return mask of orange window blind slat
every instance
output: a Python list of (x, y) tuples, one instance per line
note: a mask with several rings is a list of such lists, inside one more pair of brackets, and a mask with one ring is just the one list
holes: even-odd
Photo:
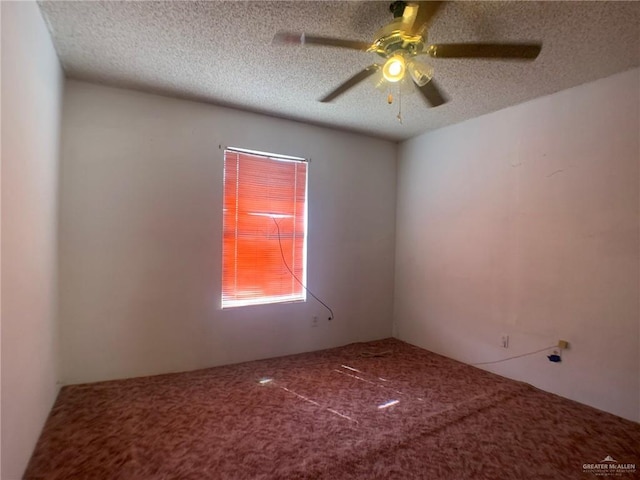
[(304, 282), (305, 270), (307, 163), (299, 161), (281, 160), (273, 157), (225, 150), (224, 159), (223, 248), (222, 307), (301, 300), (305, 299), (305, 291), (300, 282)]

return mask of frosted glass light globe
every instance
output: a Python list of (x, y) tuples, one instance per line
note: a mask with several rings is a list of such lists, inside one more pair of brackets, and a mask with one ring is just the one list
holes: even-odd
[(401, 80), (404, 76), (406, 66), (404, 58), (400, 55), (395, 55), (388, 59), (383, 68), (383, 75), (386, 80), (390, 82), (397, 82)]

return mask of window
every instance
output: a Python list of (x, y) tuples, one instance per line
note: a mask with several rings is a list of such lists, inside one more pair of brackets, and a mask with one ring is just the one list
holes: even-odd
[(223, 257), (222, 308), (260, 304), (297, 301), (305, 301), (307, 292), (303, 286), (306, 275), (306, 215), (307, 163), (301, 159), (236, 149), (226, 149), (224, 155)]

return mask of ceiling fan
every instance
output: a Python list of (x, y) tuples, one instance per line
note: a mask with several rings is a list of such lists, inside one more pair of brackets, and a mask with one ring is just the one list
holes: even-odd
[(273, 40), (273, 44), (322, 46), (337, 47), (375, 53), (386, 60), (381, 64), (375, 63), (364, 68), (319, 100), (328, 103), (381, 70), (384, 80), (393, 84), (402, 81), (408, 74), (429, 105), (436, 107), (449, 101), (433, 78), (433, 68), (416, 57), (425, 55), (434, 58), (465, 58), (499, 60), (503, 59), (532, 61), (539, 55), (541, 48), (540, 43), (460, 43), (432, 44), (428, 42), (427, 28), (443, 2), (435, 1), (412, 2), (394, 1), (389, 7), (395, 19), (378, 31), (373, 43), (290, 32), (277, 32)]

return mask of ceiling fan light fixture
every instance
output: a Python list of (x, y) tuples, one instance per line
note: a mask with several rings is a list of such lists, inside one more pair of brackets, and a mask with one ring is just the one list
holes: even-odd
[(416, 84), (420, 87), (424, 86), (432, 79), (434, 71), (433, 67), (425, 63), (420, 62), (415, 60), (412, 60), (408, 63), (407, 68), (411, 77)]
[(404, 77), (406, 69), (406, 63), (404, 57), (401, 55), (394, 55), (388, 59), (384, 65), (382, 72), (385, 79), (390, 82), (394, 83), (400, 81)]

